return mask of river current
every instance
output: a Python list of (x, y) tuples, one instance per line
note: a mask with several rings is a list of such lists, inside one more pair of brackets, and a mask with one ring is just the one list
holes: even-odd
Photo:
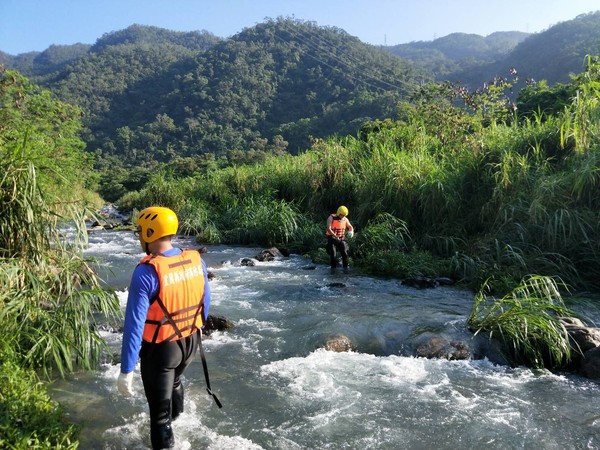
[[(198, 356), (185, 373), (186, 410), (173, 424), (177, 449), (572, 449), (600, 449), (600, 384), (571, 374), (558, 374), (495, 364), (485, 358), (454, 361), (413, 357), (415, 347), (431, 336), (470, 343), (471, 335), (464, 326), (473, 302), (473, 293), (451, 287), (418, 290), (393, 280), (362, 276), (357, 273), (332, 273), (327, 266), (315, 265), (298, 254), (249, 267), (239, 265), (240, 259), (255, 256), (263, 249), (243, 247), (209, 246), (203, 257), (213, 275), (211, 314), (233, 320), (235, 328), (212, 333), (204, 342), (212, 389), (224, 405), (220, 410), (207, 394), (201, 363)], [(53, 398), (60, 402), (71, 418), (82, 426), (81, 449), (149, 449), (149, 416), (137, 365), (134, 377), (135, 398), (121, 398), (116, 388), (119, 365), (103, 364), (97, 371), (72, 375), (51, 385)], [(142, 253), (132, 232), (92, 231), (86, 255), (97, 259), (104, 282), (116, 290), (124, 311), (129, 278)], [(327, 337), (341, 333), (352, 340), (357, 351), (338, 353), (320, 348)], [(116, 353), (120, 350), (121, 335), (117, 330), (102, 333)], [(180, 247), (198, 246), (183, 237), (176, 242)]]

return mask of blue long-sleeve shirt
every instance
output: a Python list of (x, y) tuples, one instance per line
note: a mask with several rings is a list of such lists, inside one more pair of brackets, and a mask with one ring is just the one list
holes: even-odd
[[(159, 281), (155, 268), (149, 264), (139, 264), (134, 270), (129, 287), (128, 298), (126, 307), (121, 354), (121, 373), (128, 373), (133, 371), (138, 359), (142, 341), (142, 337), (150, 302), (159, 292)], [(202, 261), (205, 283), (203, 302), (204, 321), (208, 318), (211, 297), (206, 265), (203, 259)], [(180, 248), (175, 247), (163, 253), (165, 257), (177, 256), (183, 252)]]

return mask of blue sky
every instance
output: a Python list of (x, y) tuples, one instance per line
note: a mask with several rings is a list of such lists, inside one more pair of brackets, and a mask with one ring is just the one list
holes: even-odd
[(133, 24), (151, 25), (178, 31), (206, 30), (220, 37), (229, 37), (268, 18), (287, 17), (311, 21), (321, 26), (336, 26), (365, 42), (377, 45), (392, 45), (422, 40), (427, 41), (456, 32), (474, 33), (484, 36), (496, 31), (512, 31), (539, 32), (559, 22), (573, 19), (580, 14), (600, 10), (599, 0), (300, 0), (296, 1), (274, 0), (0, 0), (0, 50), (13, 55), (30, 51), (42, 51), (52, 44), (63, 45), (78, 43), (92, 44), (105, 33), (123, 29)]

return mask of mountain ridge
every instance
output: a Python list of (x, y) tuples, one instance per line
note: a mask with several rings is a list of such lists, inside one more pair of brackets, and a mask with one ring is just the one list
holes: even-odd
[(194, 158), (204, 164), (214, 164), (222, 160), (242, 162), (262, 157), (268, 153), (297, 152), (309, 146), (312, 139), (338, 134), (356, 134), (363, 124), (373, 120), (399, 117), (399, 102), (408, 102), (420, 85), (429, 81), (454, 81), (475, 88), (515, 67), (522, 79), (541, 79), (548, 74), (550, 84), (568, 79), (570, 73), (580, 73), (584, 54), (595, 51), (600, 54), (600, 11), (558, 24), (541, 33), (497, 32), (484, 37), (458, 32), (429, 42), (418, 42), (389, 48), (367, 44), (337, 27), (321, 27), (311, 22), (282, 18), (266, 20), (227, 39), (221, 39), (208, 32), (173, 32), (162, 28), (137, 25), (105, 34), (92, 45), (52, 46), (40, 53), (29, 53), (13, 57), (0, 52), (0, 63), (18, 70), (65, 101), (80, 106), (84, 113), (83, 137), (91, 151), (107, 164), (115, 160), (134, 166), (152, 165), (156, 161), (167, 162), (177, 158)]

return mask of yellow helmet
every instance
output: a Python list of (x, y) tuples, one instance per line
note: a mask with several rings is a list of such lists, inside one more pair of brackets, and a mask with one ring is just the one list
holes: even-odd
[(337, 215), (346, 216), (348, 215), (348, 208), (345, 206), (340, 206), (337, 210)]
[(178, 229), (178, 220), (176, 215), (171, 209), (163, 207), (149, 207), (141, 211), (137, 216), (136, 223), (143, 241), (147, 243), (153, 242), (162, 237), (176, 234)]

